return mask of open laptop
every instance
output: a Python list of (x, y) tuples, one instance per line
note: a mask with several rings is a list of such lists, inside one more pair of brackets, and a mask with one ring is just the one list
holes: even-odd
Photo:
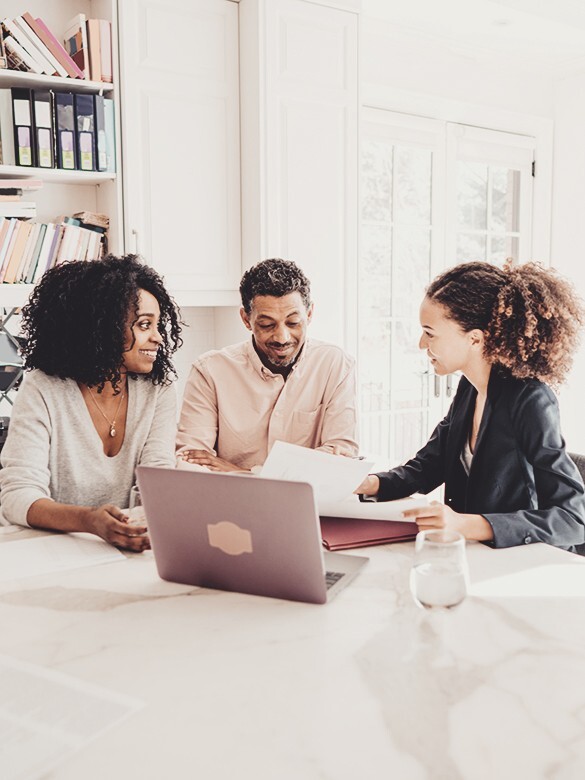
[(324, 603), (350, 582), (368, 558), (323, 552), (318, 518), (312, 487), (305, 483), (265, 479), (258, 477), (138, 466), (137, 477), (158, 572), (162, 579), (199, 586), (312, 603)]

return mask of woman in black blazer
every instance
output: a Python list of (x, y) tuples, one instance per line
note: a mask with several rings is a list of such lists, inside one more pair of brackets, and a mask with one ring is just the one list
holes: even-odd
[(484, 262), (462, 264), (437, 277), (430, 285), (419, 311), (423, 333), (418, 346), (426, 350), (437, 375), (463, 372), (455, 398), (444, 420), (437, 426), (427, 444), (408, 463), (386, 472), (368, 476), (356, 492), (384, 501), (405, 497), (415, 492), (428, 493), (444, 483), (445, 501), (407, 512), (421, 529), (446, 528), (461, 532), (467, 539), (488, 542), (499, 548), (542, 541), (572, 551), (585, 542), (585, 490), (579, 472), (567, 454), (561, 433), (557, 400), (549, 386), (560, 385), (569, 370), (585, 316), (583, 307), (569, 284), (551, 271), (534, 264), (498, 268)]

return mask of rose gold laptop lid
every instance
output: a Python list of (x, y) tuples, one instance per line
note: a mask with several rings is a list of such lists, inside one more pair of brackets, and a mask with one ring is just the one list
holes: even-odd
[(368, 558), (327, 553), (327, 569), (336, 573), (337, 581), (327, 590), (319, 524), (312, 487), (305, 483), (275, 480), (234, 474), (220, 474), (138, 466), (137, 477), (158, 572), (162, 579), (213, 588), (313, 603), (324, 603), (355, 576)]

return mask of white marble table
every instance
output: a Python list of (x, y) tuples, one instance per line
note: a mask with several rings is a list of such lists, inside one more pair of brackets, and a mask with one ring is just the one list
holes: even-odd
[(51, 780), (194, 778), (205, 780), (347, 780), (351, 779), (442, 780), (581, 780), (585, 775), (585, 559), (539, 544), (499, 552), (477, 544), (468, 547), (473, 594), (458, 608), (437, 618), (414, 607), (407, 587), (413, 547), (411, 543), (369, 549), (370, 564), (329, 606), (314, 606), (168, 584), (158, 579), (151, 553), (107, 565), (2, 584), (0, 591), (0, 652), (145, 700), (146, 707), (50, 772)]

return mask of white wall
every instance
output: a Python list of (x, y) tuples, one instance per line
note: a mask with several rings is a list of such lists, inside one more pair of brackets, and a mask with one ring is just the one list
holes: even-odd
[[(526, 65), (518, 64), (480, 52), (453, 50), (449, 45), (425, 36), (410, 34), (383, 21), (362, 17), (360, 49), (361, 58), (360, 85), (376, 85), (400, 90), (406, 97), (413, 94), (424, 96), (431, 116), (437, 111), (437, 101), (449, 101), (550, 118), (554, 116), (554, 79), (528, 69)], [(457, 117), (439, 117), (458, 121)]]

